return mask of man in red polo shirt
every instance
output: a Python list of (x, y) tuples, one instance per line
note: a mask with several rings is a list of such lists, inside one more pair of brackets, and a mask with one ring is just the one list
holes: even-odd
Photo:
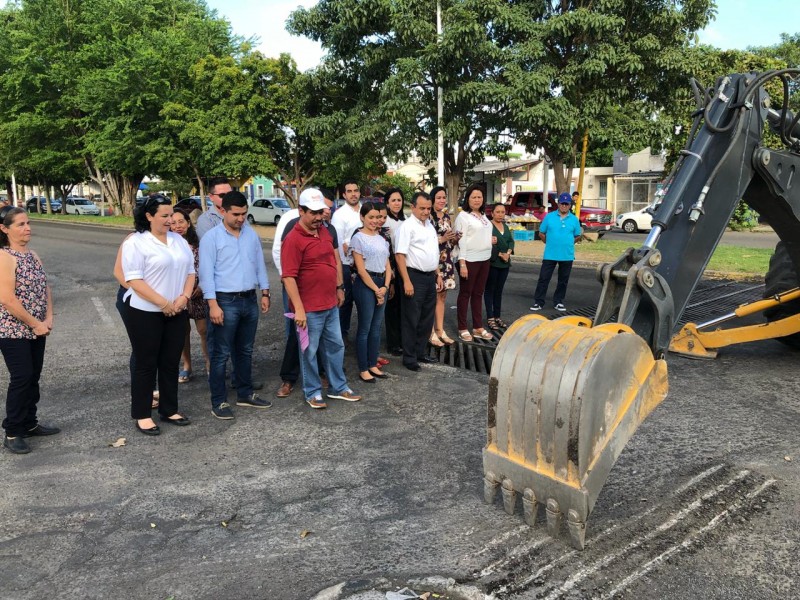
[[(290, 302), (290, 310), (294, 312), (294, 321), (298, 329), (304, 396), (308, 404), (315, 409), (327, 408), (327, 403), (323, 399), (316, 354), (320, 351), (329, 382), (327, 398), (354, 401), (362, 400), (349, 387), (343, 370), (344, 348), (339, 321), (339, 306), (343, 299), (343, 286), (337, 286), (338, 270), (331, 237), (326, 228), (322, 227), (323, 213), (326, 208), (322, 193), (317, 189), (310, 188), (303, 191), (299, 200), (299, 221), (283, 242), (281, 249), (282, 280)], [(309, 343), (303, 349), (305, 334)]]

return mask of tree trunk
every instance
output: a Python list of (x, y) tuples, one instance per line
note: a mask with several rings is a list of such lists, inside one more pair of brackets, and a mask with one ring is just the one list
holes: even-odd
[(451, 214), (455, 214), (457, 208), (461, 199), (459, 195), (460, 189), (464, 178), (466, 157), (466, 152), (464, 146), (465, 140), (461, 139), (458, 144), (457, 150), (452, 143), (445, 142), (445, 186), (447, 193), (448, 203), (448, 207)]
[(195, 174), (198, 184), (198, 188), (200, 197), (201, 211), (206, 212), (207, 208), (205, 198), (206, 194), (203, 179), (196, 165), (192, 165), (193, 170)]

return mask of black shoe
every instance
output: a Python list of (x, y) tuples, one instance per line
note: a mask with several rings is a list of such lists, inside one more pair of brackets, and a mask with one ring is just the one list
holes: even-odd
[(374, 377), (369, 379), (365, 378), (359, 373), (359, 379), (363, 382), (370, 384), (374, 384), (376, 381), (376, 379)]
[(240, 398), (237, 399), (237, 406), (243, 406), (262, 409), (272, 407), (272, 402), (268, 400), (262, 399), (256, 394), (254, 393), (248, 397)]
[(421, 368), (419, 364), (408, 364), (404, 363), (404, 367), (412, 371), (420, 371)]
[(402, 347), (395, 347), (389, 349), (389, 353), (394, 356), (402, 356), (404, 352)]
[(47, 436), (56, 434), (60, 433), (60, 429), (57, 427), (49, 427), (41, 424), (37, 424), (34, 428), (30, 429), (22, 435), (23, 438), (38, 436)]
[(159, 419), (163, 422), (169, 423), (176, 426), (186, 426), (191, 423), (190, 419), (183, 416), (178, 417), (180, 418), (175, 419), (161, 415)]
[(23, 437), (24, 436), (10, 437), (6, 435), (3, 443), (4, 447), (13, 453), (18, 454), (26, 454), (31, 452), (31, 448)]
[(370, 374), (374, 377), (380, 379), (384, 379), (388, 377), (388, 375), (384, 373), (377, 373), (372, 370), (372, 369), (369, 369)]
[(142, 433), (149, 436), (155, 436), (160, 435), (161, 431), (158, 425), (156, 425), (150, 428), (145, 429), (140, 426), (137, 420), (136, 425), (136, 429)]
[(435, 363), (439, 363), (439, 359), (435, 357), (425, 356), (417, 359), (421, 363), (431, 364)]

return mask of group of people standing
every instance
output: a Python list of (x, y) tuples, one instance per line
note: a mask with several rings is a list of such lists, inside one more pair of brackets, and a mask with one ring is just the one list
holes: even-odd
[[(416, 192), (410, 200), (410, 216), (404, 214), (405, 197), (400, 189), (388, 189), (383, 197), (361, 202), (359, 182), (344, 181), (344, 204), (332, 213), (333, 201), (316, 188), (302, 191), (298, 208), (284, 215), (277, 227), (272, 256), (282, 280), (286, 340), (278, 397), (288, 397), (301, 377), (305, 403), (315, 409), (327, 408), (326, 398), (355, 402), (362, 399), (348, 385), (343, 363), (354, 304), (357, 311), (356, 354), (360, 381), (372, 384), (387, 377), (379, 350), (385, 324), (388, 352), (402, 357), (403, 366), (413, 371), (438, 360), (427, 353), (428, 347), (455, 343), (443, 328), (447, 292), (459, 287), (457, 304), (458, 338), (466, 342), (493, 338), (491, 331), (507, 327), (501, 318), (502, 296), (515, 244), (505, 220), (505, 205), (494, 204), (489, 219), (481, 186), (468, 187), (455, 220), (448, 214), (446, 189), (437, 186), (430, 193)], [(161, 422), (180, 427), (192, 423), (178, 408), (178, 386), (192, 379), (189, 321), (194, 320), (202, 341), (213, 415), (221, 420), (235, 418), (228, 400), (227, 362), (232, 363), (230, 386), (236, 389), (237, 406), (264, 409), (273, 404), (255, 393), (263, 384), (252, 380), (252, 357), (259, 316), (271, 308), (272, 296), (260, 239), (247, 223), (248, 201), (223, 178), (211, 180), (208, 191), (214, 206), (192, 223), (191, 215), (156, 193), (134, 211), (135, 230), (121, 244), (113, 272), (120, 285), (116, 301), (131, 343), (131, 415), (139, 432), (152, 436), (162, 433), (151, 414), (156, 408)], [(28, 437), (57, 434), (60, 429), (37, 422), (36, 410), (46, 337), (53, 328), (52, 299), (41, 261), (28, 247), (32, 230), (25, 211), (9, 206), (0, 208), (0, 349), (11, 374), (7, 397), (4, 446), (15, 453), (29, 453)], [(566, 255), (581, 229), (565, 202), (542, 223), (542, 237), (548, 243), (532, 310), (540, 310), (550, 277), (559, 268), (556, 308), (560, 309), (571, 263)], [(488, 317), (484, 327), (483, 304)]]

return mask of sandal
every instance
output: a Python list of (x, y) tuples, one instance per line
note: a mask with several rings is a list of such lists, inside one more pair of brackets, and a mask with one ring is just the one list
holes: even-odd
[(436, 332), (436, 333), (439, 338), (444, 344), (451, 345), (455, 343), (455, 340), (451, 339), (445, 332), (444, 330), (441, 330), (441, 332)]
[(459, 331), (458, 336), (462, 341), (468, 342), (472, 342), (473, 338), (471, 334), (470, 334), (468, 330), (461, 330), (463, 331)]
[(487, 324), (489, 328), (495, 330), (499, 328), (500, 327), (497, 319), (495, 318), (488, 318), (487, 320)]
[(432, 332), (429, 339), (429, 342), (432, 346), (437, 347), (442, 347), (445, 345), (434, 332)]
[(491, 340), (495, 337), (492, 334), (484, 329), (473, 329), (473, 336), (482, 339), (487, 340)]
[(159, 406), (159, 404), (160, 394), (158, 390), (154, 390), (152, 396), (152, 402), (151, 407), (156, 410)]
[(191, 380), (193, 376), (191, 371), (186, 370), (182, 370), (179, 372), (178, 383), (187, 383)]
[(495, 321), (498, 328), (508, 328), (509, 326), (508, 324), (501, 319), (496, 317)]
[(377, 362), (378, 367), (383, 366), (390, 364), (390, 361), (382, 357), (378, 357)]

